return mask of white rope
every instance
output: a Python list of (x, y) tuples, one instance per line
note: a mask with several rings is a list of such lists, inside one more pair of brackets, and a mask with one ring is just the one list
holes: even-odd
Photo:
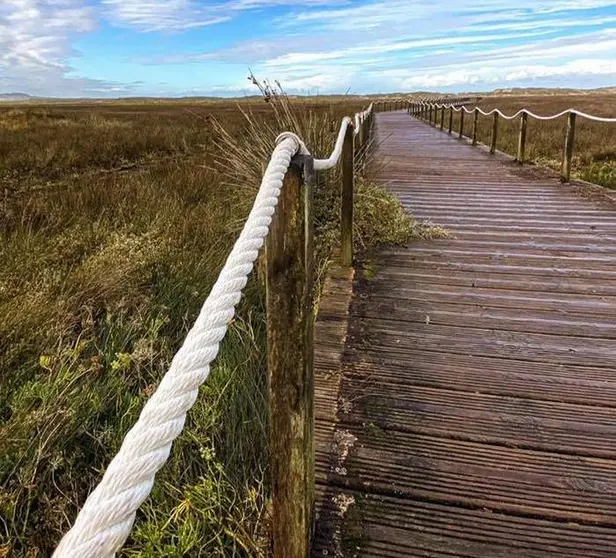
[(209, 376), (211, 362), (216, 356), (250, 272), (267, 235), (286, 173), (292, 157), (303, 147), (296, 137), (285, 134), (274, 150), (249, 217), (196, 321), (156, 391), (145, 405), (137, 422), (125, 437), (121, 448), (109, 465), (100, 483), (87, 499), (72, 528), (64, 537), (54, 553), (54, 558), (111, 558), (119, 550), (130, 533), (135, 517), (136, 511), (151, 491), (155, 475), (168, 459), (172, 443), (182, 431), (188, 410), (195, 404), (199, 388)]
[[(485, 116), (490, 116), (495, 113), (496, 113), (505, 120), (512, 120), (524, 113), (538, 120), (545, 121), (556, 119), (561, 117), (567, 114), (572, 113), (592, 121), (607, 123), (616, 123), (616, 118), (611, 118), (594, 116), (575, 109), (570, 109), (564, 110), (559, 113), (549, 116), (544, 116), (538, 115), (525, 108), (510, 116), (495, 108), (488, 112), (485, 111), (478, 107), (476, 109), (481, 114)], [(457, 111), (454, 105), (437, 104), (433, 103), (426, 103), (430, 106), (437, 108), (453, 108)], [(469, 114), (473, 113), (475, 109), (468, 109), (464, 106), (460, 107), (463, 109)]]
[(342, 121), (338, 136), (333, 152), (328, 159), (314, 159), (314, 170), (327, 170), (333, 168), (338, 162), (341, 156), (345, 137), (348, 126), (352, 124), (351, 118), (345, 117)]
[[(174, 357), (158, 388), (146, 403), (137, 422), (127, 434), (117, 455), (112, 459), (100, 483), (87, 499), (70, 530), (63, 538), (53, 554), (53, 558), (112, 558), (122, 546), (131, 531), (137, 510), (152, 490), (155, 476), (168, 459), (172, 444), (182, 431), (187, 413), (195, 403), (199, 388), (208, 378), (211, 363), (218, 353), (220, 343), (224, 337), (256, 259), (267, 235), (283, 184), (284, 177), (294, 154), (309, 154), (305, 144), (294, 134), (287, 132), (279, 136), (248, 219), (225, 264), (184, 343)], [(314, 170), (324, 170), (334, 167), (340, 158), (345, 134), (352, 121), (347, 116), (342, 122), (334, 150), (328, 159), (314, 161)], [(371, 104), (366, 111), (355, 116), (355, 122), (362, 122), (374, 110)]]
[(345, 135), (349, 126), (354, 124), (354, 135), (358, 134), (361, 126), (365, 121), (366, 117), (372, 113), (373, 105), (371, 104), (368, 109), (360, 113), (355, 113), (354, 121), (348, 117), (343, 118), (336, 142), (332, 153), (328, 159), (314, 159), (314, 167), (315, 171), (322, 170), (328, 170), (336, 166), (338, 163), (342, 153)]

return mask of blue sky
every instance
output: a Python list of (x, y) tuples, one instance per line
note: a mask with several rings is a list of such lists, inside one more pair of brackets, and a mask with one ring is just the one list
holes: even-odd
[(616, 0), (303, 0), (0, 0), (0, 92), (18, 91), (38, 95), (69, 97), (110, 97), (140, 95), (169, 96), (200, 95), (242, 95), (255, 93), (247, 79), (249, 68), (260, 78), (278, 79), (287, 91), (295, 93), (370, 93), (413, 90), (464, 91), (525, 86), (597, 87), (616, 84)]

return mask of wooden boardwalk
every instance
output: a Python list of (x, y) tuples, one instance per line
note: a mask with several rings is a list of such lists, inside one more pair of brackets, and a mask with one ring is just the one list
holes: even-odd
[[(443, 226), (453, 235), (450, 239), (412, 242), (408, 247), (383, 249), (356, 274), (352, 298), (343, 274), (331, 281), (316, 332), (318, 518), (313, 556), (412, 557), (615, 557), (616, 551), (616, 206), (582, 197), (574, 189), (493, 156), (399, 112), (377, 115), (378, 158), (388, 161), (379, 176), (416, 218)], [(346, 303), (351, 300), (346, 341)]]

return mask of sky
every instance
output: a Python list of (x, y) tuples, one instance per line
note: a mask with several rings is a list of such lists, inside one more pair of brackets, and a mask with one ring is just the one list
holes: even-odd
[(478, 91), (515, 87), (569, 87), (590, 88), (616, 85), (616, 0), (123, 0), (0, 0), (0, 92), (20, 92), (41, 96), (68, 97), (175, 96), (243, 96), (257, 93), (247, 78), (251, 70), (259, 79), (278, 80), (287, 92), (301, 94), (408, 92), (422, 90), (447, 92)]

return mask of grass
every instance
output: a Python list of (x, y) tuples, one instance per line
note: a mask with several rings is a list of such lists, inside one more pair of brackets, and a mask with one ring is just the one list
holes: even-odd
[[(574, 155), (572, 163), (573, 176), (611, 188), (616, 188), (616, 125), (609, 123), (597, 123), (578, 117), (576, 124), (576, 134)], [(552, 115), (569, 108), (574, 108), (596, 116), (615, 117), (614, 106), (616, 95), (595, 93), (584, 95), (570, 95), (564, 94), (544, 95), (490, 96), (481, 100), (477, 105), (484, 110), (498, 108), (508, 115), (512, 115), (522, 108), (526, 108), (540, 115)], [(526, 162), (549, 167), (560, 172), (562, 161), (566, 124), (566, 115), (554, 121), (540, 121), (529, 117), (528, 122), (526, 154)], [(497, 145), (497, 149), (512, 155), (517, 155), (519, 120), (507, 121), (500, 119)], [(492, 126), (492, 117), (480, 116), (478, 127), (478, 141), (486, 145), (490, 145)], [(464, 125), (464, 135), (471, 137), (473, 116), (466, 114)], [(454, 132), (459, 130), (459, 113), (454, 113)], [(448, 122), (446, 113), (446, 127)]]
[[(0, 367), (0, 556), (36, 558), (50, 555), (165, 372), (208, 293), (247, 216), (276, 134), (286, 128), (299, 132), (317, 157), (330, 153), (341, 117), (359, 110), (364, 101), (298, 102), (271, 97), (268, 102), (149, 103), (68, 104), (3, 107), (0, 111), (0, 261)], [(252, 276), (210, 376), (145, 505), (121, 556), (265, 556), (268, 549), (268, 469), (264, 307), (264, 288), (258, 272)], [(361, 178), (357, 198), (356, 221), (358, 249), (383, 242), (403, 242), (413, 233), (413, 224), (393, 198)], [(338, 237), (338, 173), (321, 173), (316, 200), (318, 266), (322, 274)]]

